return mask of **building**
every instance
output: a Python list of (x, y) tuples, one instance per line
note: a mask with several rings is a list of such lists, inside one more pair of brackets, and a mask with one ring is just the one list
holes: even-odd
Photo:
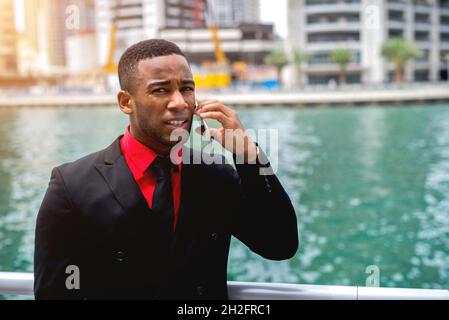
[(66, 18), (65, 24), (66, 34), (69, 35), (83, 33), (87, 31), (95, 30), (96, 26), (96, 15), (95, 0), (63, 0), (65, 7), (65, 14)]
[(210, 6), (212, 7), (211, 12), (213, 16), (215, 24), (219, 27), (236, 27), (242, 23), (260, 23), (260, 0), (209, 0)]
[(23, 76), (34, 75), (40, 75), (44, 76), (51, 75), (60, 74), (65, 71), (66, 61), (65, 41), (67, 34), (70, 29), (66, 27), (67, 7), (67, 0), (27, 0), (23, 2), (24, 28), (21, 33), (20, 37), (19, 68)]
[(14, 0), (0, 0), (0, 76), (13, 76), (17, 74), (17, 37), (15, 28)]
[(447, 78), (447, 63), (444, 58), (449, 54), (449, 0), (288, 0), (288, 48), (296, 47), (309, 53), (310, 57), (304, 68), (306, 81), (311, 84), (325, 84), (332, 79), (337, 80), (339, 67), (331, 63), (329, 58), (332, 50), (336, 48), (350, 48), (353, 52), (353, 61), (348, 66), (348, 82), (357, 83), (381, 83), (393, 80), (394, 66), (383, 58), (380, 53), (382, 45), (389, 37), (403, 37), (414, 42), (423, 51), (424, 55), (406, 67), (406, 79), (410, 81), (437, 81)]
[(197, 28), (206, 26), (203, 14), (204, 0), (96, 0), (96, 22), (99, 41), (99, 50), (100, 60), (105, 64), (109, 49), (110, 37), (113, 22), (117, 28), (116, 39), (116, 61), (127, 47), (137, 42), (145, 39), (154, 38), (159, 35), (159, 30), (167, 28)]
[[(259, 1), (234, 1), (210, 2), (208, 8), (206, 0), (96, 0), (96, 22), (97, 26), (100, 60), (105, 64), (110, 44), (111, 32), (113, 22), (117, 26), (115, 60), (117, 61), (126, 48), (139, 41), (152, 38), (159, 37), (175, 42), (184, 50), (190, 59), (195, 63), (214, 59), (214, 46), (211, 32), (208, 28), (207, 12), (214, 12), (214, 23), (218, 25), (220, 20), (216, 12), (221, 12), (225, 6), (234, 9), (226, 21), (227, 27), (219, 28), (219, 35), (222, 42), (223, 50), (231, 61), (240, 60), (262, 64), (263, 58), (273, 47), (273, 31), (271, 25), (264, 25), (250, 22), (259, 21)], [(236, 12), (242, 13), (239, 17)], [(242, 23), (247, 19), (248, 23)]]
[(98, 57), (98, 42), (96, 30), (96, 13), (94, 0), (66, 0), (66, 37), (65, 42), (66, 62), (67, 68), (70, 74), (87, 73), (99, 69), (100, 65)]
[[(243, 23), (238, 26), (233, 28), (222, 28), (218, 29), (218, 34), (220, 39), (221, 47), (227, 58), (231, 62), (243, 61), (249, 64), (262, 64), (265, 56), (274, 49), (275, 45), (272, 24), (245, 24)], [(191, 62), (198, 65), (206, 61), (215, 61), (214, 53), (215, 49), (212, 39), (212, 33), (208, 28), (188, 29), (173, 29), (165, 29), (160, 31), (160, 37), (176, 43), (183, 51)]]
[[(68, 29), (66, 26), (66, 1), (40, 0), (40, 12), (38, 24), (38, 31), (42, 38), (42, 44), (40, 48), (43, 54), (43, 63), (46, 68), (45, 72), (52, 74), (63, 72), (66, 66), (65, 45), (65, 41)], [(26, 4), (29, 1), (25, 1)]]

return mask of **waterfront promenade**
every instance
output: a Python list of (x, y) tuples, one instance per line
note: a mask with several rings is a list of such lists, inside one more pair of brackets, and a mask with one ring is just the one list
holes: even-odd
[[(386, 88), (350, 87), (343, 89), (338, 88), (332, 89), (325, 88), (290, 91), (262, 91), (234, 93), (230, 91), (226, 92), (197, 92), (198, 99), (216, 99), (230, 105), (253, 106), (283, 106), (306, 107), (347, 106), (358, 105), (408, 103), (425, 102), (449, 102), (449, 84), (444, 83), (437, 85), (414, 85), (401, 88)], [(58, 107), (83, 106), (87, 107), (98, 106), (117, 106), (115, 94), (80, 94), (58, 95), (46, 94), (36, 95), (14, 95), (10, 93), (6, 96), (0, 96), (0, 107)]]

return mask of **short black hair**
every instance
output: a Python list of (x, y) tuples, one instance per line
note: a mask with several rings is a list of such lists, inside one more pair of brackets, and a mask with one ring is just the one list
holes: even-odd
[(121, 57), (118, 66), (118, 76), (121, 89), (126, 91), (131, 92), (134, 84), (134, 76), (136, 73), (138, 64), (141, 60), (150, 59), (154, 57), (165, 56), (175, 54), (180, 55), (185, 57), (184, 53), (181, 50), (175, 43), (162, 39), (149, 39), (137, 43), (128, 48)]

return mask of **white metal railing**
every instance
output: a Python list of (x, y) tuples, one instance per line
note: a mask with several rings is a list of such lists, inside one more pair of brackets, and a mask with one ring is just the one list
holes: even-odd
[[(337, 300), (433, 300), (449, 300), (449, 290), (427, 289), (414, 289), (367, 287), (345, 286), (310, 285), (270, 283), (235, 282), (231, 281), (228, 284), (229, 298), (233, 300)], [(7, 294), (33, 296), (33, 273), (20, 273), (0, 272), (0, 294)]]
[(0, 294), (26, 295), (34, 295), (33, 289), (34, 277), (32, 273), (5, 272), (0, 272)]

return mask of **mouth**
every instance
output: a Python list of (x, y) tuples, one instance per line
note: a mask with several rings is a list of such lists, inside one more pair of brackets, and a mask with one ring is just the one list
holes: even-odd
[(179, 119), (181, 120), (171, 120), (164, 122), (164, 124), (175, 129), (182, 128), (187, 129), (188, 121), (189, 120), (185, 120)]

